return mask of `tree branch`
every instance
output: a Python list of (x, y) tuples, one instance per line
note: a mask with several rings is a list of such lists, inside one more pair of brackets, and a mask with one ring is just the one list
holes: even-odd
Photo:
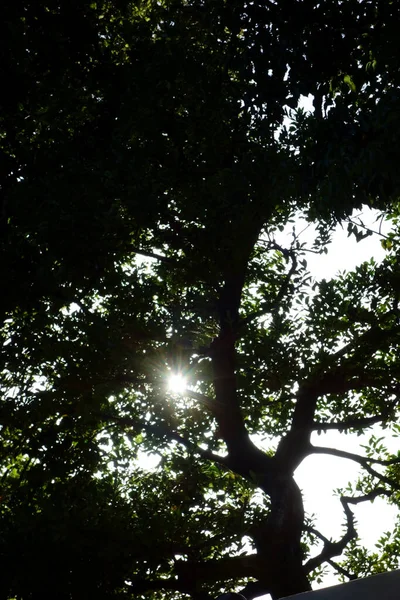
[(331, 559), (326, 560), (326, 562), (334, 568), (337, 572), (346, 577), (350, 580), (355, 580), (359, 578), (356, 575), (352, 574), (345, 569), (340, 565)]
[(348, 360), (354, 361), (355, 357), (360, 359), (366, 355), (366, 350), (370, 350), (369, 354), (372, 354), (382, 348), (382, 344), (399, 335), (400, 331), (399, 328), (391, 329), (382, 329), (379, 325), (383, 323), (386, 317), (393, 317), (393, 311), (389, 311), (380, 317), (380, 324), (375, 324), (358, 336), (354, 337), (350, 342), (333, 354), (327, 356), (332, 364), (337, 364), (337, 359), (345, 356), (349, 352), (354, 348), (354, 352), (353, 356), (348, 358)]
[(258, 578), (262, 576), (264, 580), (273, 574), (268, 574), (268, 566), (263, 558), (255, 554), (242, 556), (224, 557), (218, 559), (198, 562), (184, 561), (177, 561), (175, 568), (175, 572), (181, 582), (188, 585), (192, 582), (211, 582), (224, 581), (230, 579), (239, 579), (245, 577), (253, 577)]
[(135, 247), (131, 247), (131, 249), (132, 253), (136, 254), (156, 260), (170, 265), (175, 267), (179, 267), (179, 266), (178, 262), (173, 259), (159, 254), (154, 252), (149, 251)]
[(375, 234), (387, 240), (391, 238), (383, 234), (380, 230), (378, 231), (374, 230), (369, 227), (365, 226), (364, 224), (358, 216), (359, 221), (357, 222), (356, 222), (350, 218), (347, 219), (348, 222), (356, 226), (356, 227), (360, 227), (370, 233), (370, 235)]
[(392, 492), (384, 488), (378, 487), (373, 490), (367, 494), (361, 496), (353, 497), (346, 496), (345, 499), (347, 503), (352, 504), (357, 504), (368, 501), (373, 501), (376, 497), (381, 496), (385, 496), (389, 497), (392, 496)]
[(384, 466), (388, 466), (400, 463), (400, 458), (386, 460), (374, 459), (362, 456), (337, 449), (331, 448), (319, 447), (311, 446), (310, 444), (311, 452), (309, 453), (323, 454), (327, 454), (351, 460), (358, 463), (372, 476), (392, 487), (394, 489), (400, 489), (400, 484), (373, 469), (369, 463), (372, 463)]
[[(130, 585), (130, 591), (137, 595), (154, 590), (174, 590), (191, 595), (198, 598), (208, 597), (198, 590), (199, 583), (212, 583), (222, 581), (240, 579), (244, 577), (256, 577), (262, 574), (265, 579), (273, 575), (266, 572), (265, 562), (256, 555), (230, 557), (224, 557), (217, 560), (212, 560), (201, 562), (177, 561), (175, 567), (175, 576), (168, 579), (160, 579), (156, 580), (139, 578), (133, 579)], [(257, 582), (250, 582), (241, 592), (249, 600), (255, 598), (261, 594), (269, 592), (269, 588), (264, 584)]]
[(192, 452), (197, 453), (204, 459), (212, 461), (229, 470), (229, 461), (227, 458), (219, 456), (208, 450), (199, 447), (165, 425), (152, 425), (138, 419), (134, 419), (129, 417), (120, 417), (113, 415), (102, 413), (97, 413), (97, 416), (106, 421), (111, 421), (116, 424), (121, 425), (124, 427), (130, 427), (140, 431), (144, 430), (159, 437), (166, 437), (170, 440), (179, 443)]
[(165, 579), (160, 579), (156, 580), (137, 578), (139, 579), (133, 579), (131, 583), (129, 584), (130, 592), (136, 595), (145, 593), (149, 591), (162, 590), (172, 590), (177, 591), (183, 593), (190, 593), (191, 589), (188, 589), (187, 585), (183, 584), (175, 578)]
[(250, 442), (237, 393), (236, 370), (236, 352), (235, 345), (238, 337), (239, 321), (239, 311), (248, 263), (263, 224), (263, 220), (257, 211), (244, 222), (239, 217), (234, 229), (240, 232), (240, 240), (235, 240), (239, 250), (234, 252), (230, 260), (226, 261), (223, 269), (224, 283), (220, 290), (216, 304), (220, 328), (219, 335), (212, 341), (209, 354), (211, 358), (215, 396), (221, 410), (216, 414), (219, 430), (231, 456), (243, 454), (243, 449), (248, 446)]
[(324, 543), (324, 547), (320, 554), (315, 557), (308, 560), (304, 566), (306, 573), (309, 573), (320, 566), (321, 564), (330, 560), (334, 556), (341, 555), (348, 543), (357, 536), (357, 533), (354, 526), (354, 516), (348, 505), (345, 497), (340, 498), (346, 517), (347, 526), (346, 527), (346, 531), (342, 538), (338, 542), (333, 542), (329, 540), (312, 527), (306, 528), (319, 537)]
[(191, 398), (196, 400), (206, 407), (214, 416), (222, 411), (224, 407), (223, 403), (214, 398), (211, 398), (193, 390), (186, 389), (182, 395), (187, 396)]
[(324, 542), (324, 544), (327, 544), (331, 543), (331, 540), (330, 540), (324, 536), (320, 531), (309, 525), (305, 525), (303, 529), (308, 532), (314, 535)]
[(326, 454), (336, 456), (342, 458), (348, 459), (359, 463), (360, 465), (365, 466), (370, 463), (377, 464), (384, 466), (389, 466), (395, 464), (400, 463), (400, 457), (392, 459), (385, 460), (381, 459), (376, 459), (369, 457), (362, 456), (354, 453), (349, 452), (334, 448), (310, 445), (310, 454)]
[(313, 429), (319, 431), (336, 430), (340, 431), (350, 429), (362, 429), (367, 428), (377, 423), (386, 421), (388, 419), (388, 415), (382, 415), (384, 414), (371, 417), (349, 419), (345, 421), (334, 422), (326, 423), (318, 422), (314, 421)]
[[(314, 418), (318, 398), (328, 394), (344, 394), (352, 390), (358, 390), (368, 387), (382, 387), (382, 373), (366, 373), (364, 368), (357, 364), (355, 369), (352, 363), (354, 356), (345, 363), (339, 366), (331, 360), (335, 355), (325, 357), (328, 363), (317, 365), (312, 376), (299, 387), (291, 428), (288, 433), (280, 441), (277, 451), (277, 456), (285, 468), (293, 472), (307, 455), (311, 453), (310, 437), (312, 431), (316, 428)], [(400, 390), (392, 391), (398, 394)]]

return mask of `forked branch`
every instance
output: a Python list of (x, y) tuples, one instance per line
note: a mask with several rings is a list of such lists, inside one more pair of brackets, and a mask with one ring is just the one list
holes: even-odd
[(333, 542), (329, 540), (312, 527), (307, 527), (306, 529), (321, 539), (324, 543), (321, 553), (315, 557), (308, 560), (304, 567), (307, 573), (309, 573), (320, 566), (323, 563), (329, 561), (332, 557), (341, 555), (349, 542), (357, 536), (354, 524), (354, 516), (348, 505), (347, 499), (343, 496), (340, 500), (342, 504), (346, 517), (346, 530), (342, 538), (338, 542)]

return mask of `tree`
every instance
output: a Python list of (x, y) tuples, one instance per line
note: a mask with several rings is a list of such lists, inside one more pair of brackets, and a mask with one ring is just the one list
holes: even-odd
[[(1, 249), (2, 298), (1, 509), (1, 548), (5, 573), (0, 585), (3, 598), (124, 598), (143, 597), (208, 599), (227, 588), (237, 588), (249, 599), (269, 592), (274, 599), (307, 590), (326, 562), (350, 578), (397, 564), (399, 535), (382, 538), (382, 553), (370, 556), (357, 542), (352, 506), (382, 496), (398, 504), (398, 458), (373, 437), (364, 457), (311, 444), (312, 431), (361, 432), (376, 424), (398, 433), (399, 248), (398, 97), (397, 3), (287, 1), (245, 3), (217, 0), (127, 2), (117, 1), (11, 4), (5, 8), (6, 35), (2, 38), (3, 81), (16, 81), (2, 98)], [(339, 496), (346, 520), (344, 534), (328, 541), (306, 515), (294, 471), (310, 454), (325, 453), (356, 461), (362, 469), (360, 478)], [(380, 265), (372, 261), (331, 281), (313, 282), (307, 270), (306, 252), (326, 252), (334, 226), (345, 223), (358, 241), (367, 233), (350, 219), (354, 209), (370, 206), (392, 222), (392, 232), (382, 239), (388, 255)], [(298, 215), (317, 226), (317, 241), (309, 249), (295, 232), (288, 246), (278, 236)], [(192, 386), (181, 399), (166, 391), (167, 373), (185, 372)], [(138, 459), (143, 452), (159, 456), (158, 467), (148, 471)], [(306, 112), (298, 102), (311, 94), (315, 110)], [(266, 449), (259, 436), (272, 441)]]

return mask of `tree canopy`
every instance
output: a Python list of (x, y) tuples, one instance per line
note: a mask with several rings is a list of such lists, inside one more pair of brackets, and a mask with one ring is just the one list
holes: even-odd
[[(209, 600), (225, 590), (237, 590), (249, 600), (270, 592), (273, 599), (308, 590), (329, 563), (345, 579), (397, 567), (400, 554), (399, 525), (383, 537), (375, 553), (367, 550), (357, 538), (356, 505), (383, 496), (396, 506), (400, 500), (400, 457), (373, 434), (363, 456), (314, 444), (313, 432), (330, 430), (358, 434), (378, 424), (391, 436), (399, 433), (400, 306), (399, 219), (400, 175), (399, 46), (400, 6), (393, 0), (278, 0), (134, 0), (41, 0), (3, 5), (4, 32), (0, 40), (4, 88), (0, 100), (0, 270), (1, 276), (0, 545), (3, 567), (0, 596), (9, 600), (145, 598)], [(328, 539), (306, 511), (295, 473), (301, 463), (318, 452), (359, 463), (360, 476), (337, 494), (346, 523), (335, 539)], [(354, 211), (368, 207), (390, 226), (381, 236), (386, 258), (369, 261), (333, 279), (314, 280), (306, 267), (309, 252), (327, 254), (334, 227), (342, 224), (357, 243), (373, 233), (352, 219)], [(168, 389), (169, 375), (184, 374), (188, 385), (180, 395)], [(308, 245), (298, 233), (299, 220), (315, 227), (315, 240)]]

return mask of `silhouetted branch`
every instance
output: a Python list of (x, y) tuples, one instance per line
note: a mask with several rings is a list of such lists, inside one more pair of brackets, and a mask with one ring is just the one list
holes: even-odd
[(188, 589), (187, 585), (183, 584), (176, 578), (164, 579), (153, 580), (149, 579), (141, 579), (133, 579), (129, 585), (129, 591), (135, 595), (143, 594), (149, 591), (164, 590), (171, 590), (178, 591), (184, 593), (190, 593), (190, 589)]
[[(377, 350), (381, 349), (384, 343), (389, 341), (392, 338), (398, 337), (400, 333), (400, 327), (383, 329), (379, 326), (383, 324), (386, 318), (393, 317), (394, 313), (392, 310), (380, 317), (380, 322), (371, 326), (365, 331), (356, 336), (349, 342), (334, 353), (326, 355), (326, 359), (331, 367), (337, 367), (339, 358), (346, 357), (346, 361), (339, 366), (348, 368), (356, 359), (359, 360), (367, 355), (371, 355)], [(352, 351), (354, 352), (351, 356), (345, 357)]]
[(210, 460), (220, 465), (225, 468), (229, 468), (229, 463), (226, 458), (219, 456), (208, 450), (199, 447), (165, 425), (153, 425), (140, 420), (128, 417), (120, 417), (103, 413), (98, 413), (97, 416), (106, 421), (111, 421), (116, 424), (125, 427), (129, 427), (142, 432), (143, 430), (160, 438), (165, 437), (171, 441), (174, 441), (182, 445), (192, 452), (199, 454), (203, 459)]
[(242, 556), (224, 557), (218, 559), (194, 562), (190, 561), (177, 561), (175, 567), (175, 572), (178, 578), (182, 582), (187, 582), (200, 581), (205, 583), (231, 579), (239, 579), (245, 577), (257, 577), (261, 572), (265, 580), (268, 576), (268, 566), (263, 558), (255, 554)]
[(157, 253), (138, 248), (134, 247), (131, 247), (131, 251), (135, 254), (136, 254), (156, 260), (160, 262), (163, 262), (172, 266), (177, 267), (179, 266), (177, 262), (173, 259)]
[[(249, 556), (230, 557), (201, 562), (177, 561), (175, 567), (175, 576), (168, 579), (153, 580), (149, 579), (133, 579), (129, 586), (132, 593), (137, 595), (154, 590), (175, 590), (190, 595), (197, 600), (204, 600), (209, 597), (206, 592), (202, 592), (197, 589), (198, 583), (214, 582), (227, 579), (238, 579), (244, 577), (257, 577), (257, 573), (262, 573), (264, 577), (267, 575), (262, 567), (262, 562), (257, 555), (247, 555)], [(269, 591), (267, 587), (256, 582), (251, 582), (240, 592), (249, 600)]]
[(369, 235), (375, 234), (387, 240), (391, 238), (383, 234), (380, 230), (378, 231), (371, 229), (372, 228), (366, 226), (361, 220), (360, 218), (358, 222), (356, 222), (350, 218), (348, 218), (347, 221), (352, 224), (365, 230), (371, 234)]
[(198, 401), (208, 409), (214, 414), (224, 409), (224, 405), (215, 398), (211, 398), (193, 390), (186, 389), (182, 395), (187, 396)]
[(326, 562), (332, 566), (337, 572), (346, 577), (350, 580), (355, 580), (359, 578), (355, 575), (350, 573), (340, 565), (331, 559), (328, 559)]
[(330, 560), (334, 556), (341, 555), (348, 543), (357, 536), (357, 533), (354, 526), (354, 516), (348, 505), (345, 497), (340, 498), (346, 517), (347, 524), (346, 531), (342, 538), (338, 542), (333, 542), (329, 540), (312, 527), (305, 528), (316, 535), (324, 542), (324, 546), (320, 554), (315, 557), (308, 560), (304, 566), (307, 573), (309, 573), (320, 566), (321, 564)]
[(388, 415), (378, 415), (371, 417), (349, 419), (344, 421), (325, 423), (319, 422), (314, 421), (313, 428), (315, 430), (322, 431), (333, 430), (337, 430), (341, 431), (349, 429), (362, 429), (367, 428), (377, 423), (385, 421), (388, 419)]
[(340, 458), (345, 458), (357, 462), (363, 466), (365, 466), (371, 463), (380, 465), (385, 466), (389, 466), (395, 464), (400, 463), (400, 457), (392, 459), (385, 460), (362, 456), (357, 454), (345, 451), (339, 449), (319, 446), (314, 446), (310, 445), (310, 454), (326, 454), (336, 456)]
[[(326, 364), (323, 369), (318, 364), (308, 379), (301, 384), (297, 393), (297, 398), (290, 431), (282, 438), (277, 451), (277, 455), (286, 468), (294, 471), (306, 456), (313, 452), (310, 443), (310, 436), (315, 427), (314, 416), (318, 400), (321, 397), (330, 394), (344, 395), (350, 391), (359, 390), (369, 386), (381, 386), (381, 373), (365, 373), (364, 368), (358, 367), (356, 374), (352, 362), (356, 357), (349, 358), (347, 362), (338, 366), (336, 357), (338, 353), (325, 357)], [(370, 335), (372, 329), (366, 332)], [(360, 336), (360, 340), (364, 337)]]
[(324, 544), (328, 544), (331, 543), (331, 540), (330, 540), (324, 536), (320, 531), (309, 525), (304, 525), (303, 529), (308, 532), (314, 535), (324, 542)]
[(368, 501), (373, 501), (376, 497), (381, 496), (385, 496), (389, 497), (392, 496), (392, 492), (384, 488), (378, 487), (373, 490), (367, 494), (360, 496), (352, 497), (346, 496), (345, 499), (347, 503), (353, 504), (357, 504)]
[(400, 485), (395, 481), (376, 471), (371, 467), (370, 462), (384, 466), (388, 466), (400, 463), (400, 458), (393, 459), (385, 461), (385, 460), (374, 459), (343, 451), (331, 448), (320, 448), (311, 446), (311, 453), (317, 453), (328, 454), (342, 458), (352, 460), (360, 464), (368, 473), (382, 482), (387, 484), (395, 489), (400, 489)]

